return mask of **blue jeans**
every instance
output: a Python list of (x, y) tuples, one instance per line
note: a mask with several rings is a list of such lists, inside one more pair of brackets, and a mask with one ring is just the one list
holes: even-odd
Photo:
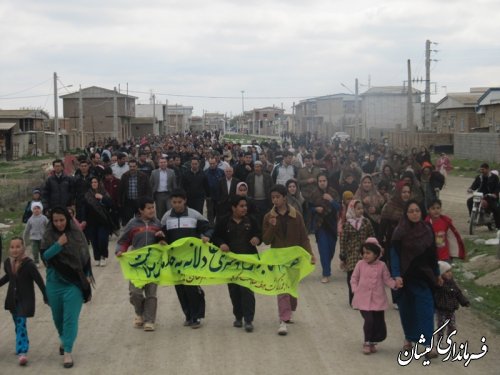
[(336, 244), (337, 240), (337, 236), (332, 234), (323, 228), (316, 229), (315, 235), (318, 247), (322, 269), (322, 274), (325, 278), (331, 276), (331, 264), (335, 251)]
[(425, 342), (423, 346), (429, 347), (434, 330), (434, 302), (431, 288), (424, 281), (408, 281), (404, 286), (397, 301), (400, 317), (406, 340), (416, 343), (420, 339), (420, 335), (424, 334)]

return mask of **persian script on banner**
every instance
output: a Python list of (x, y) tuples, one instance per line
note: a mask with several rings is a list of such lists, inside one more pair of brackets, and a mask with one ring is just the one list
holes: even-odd
[(129, 280), (137, 287), (142, 287), (148, 283), (156, 283), (160, 285), (209, 285), (233, 283), (246, 287), (257, 293), (271, 295), (286, 293), (297, 296), (297, 291), (300, 280), (312, 272), (315, 266), (311, 264), (311, 256), (302, 248), (298, 246), (276, 249), (269, 249), (257, 254), (237, 254), (230, 252), (223, 252), (217, 247), (209, 243), (204, 243), (199, 239), (190, 237), (178, 240), (170, 245), (162, 245), (156, 244), (123, 253), (118, 259), (125, 279)]

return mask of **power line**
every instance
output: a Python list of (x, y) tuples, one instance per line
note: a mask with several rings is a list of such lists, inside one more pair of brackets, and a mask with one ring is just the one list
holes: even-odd
[(42, 97), (51, 96), (53, 95), (51, 92), (50, 94), (46, 94), (34, 95), (28, 96), (10, 97), (0, 97), (0, 100), (11, 100), (18, 99), (33, 98)]
[[(166, 93), (156, 93), (155, 91), (155, 95), (167, 96), (176, 97), (197, 98), (204, 99), (234, 99), (241, 100), (241, 96), (221, 96), (199, 95), (190, 95)], [(277, 97), (269, 96), (264, 96), (260, 97), (254, 96), (255, 97), (249, 96), (245, 96), (245, 99), (303, 99), (313, 97), (311, 96), (275, 96)], [(129, 90), (129, 93), (134, 93), (145, 94), (150, 95), (150, 92), (137, 91)]]
[(1, 93), (0, 98), (4, 97), (8, 97), (12, 95), (20, 94), (20, 93), (28, 91), (34, 88), (42, 85), (51, 80), (49, 79), (34, 85), (28, 88), (15, 92), (14, 92), (7, 94), (2, 94)]

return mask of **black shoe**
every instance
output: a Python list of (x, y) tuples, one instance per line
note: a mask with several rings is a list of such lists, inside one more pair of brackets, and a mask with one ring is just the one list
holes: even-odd
[(64, 349), (61, 345), (59, 348), (59, 355), (64, 355)]
[(242, 320), (240, 320), (236, 319), (233, 323), (233, 327), (240, 328), (243, 326)]
[(201, 327), (201, 321), (200, 319), (196, 319), (191, 322), (190, 326), (192, 329), (196, 329)]
[(253, 332), (254, 328), (253, 324), (251, 323), (253, 322), (245, 322), (245, 323), (244, 327), (246, 332)]
[(69, 362), (65, 362), (63, 365), (64, 368), (72, 368), (74, 363), (73, 362), (73, 361)]

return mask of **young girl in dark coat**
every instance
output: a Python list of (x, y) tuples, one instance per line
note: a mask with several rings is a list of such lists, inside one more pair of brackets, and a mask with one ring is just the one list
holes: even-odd
[(27, 355), (29, 348), (29, 342), (26, 324), (28, 317), (33, 317), (35, 312), (35, 303), (34, 282), (37, 284), (43, 295), (44, 301), (47, 304), (47, 298), (45, 292), (45, 286), (42, 278), (33, 260), (26, 255), (24, 243), (22, 237), (13, 237), (10, 242), (9, 253), (9, 258), (5, 260), (4, 265), (5, 274), (0, 280), (0, 287), (9, 282), (5, 303), (5, 309), (10, 311), (15, 325), (16, 339), (16, 354), (18, 355), (19, 365), (23, 366), (27, 364)]

